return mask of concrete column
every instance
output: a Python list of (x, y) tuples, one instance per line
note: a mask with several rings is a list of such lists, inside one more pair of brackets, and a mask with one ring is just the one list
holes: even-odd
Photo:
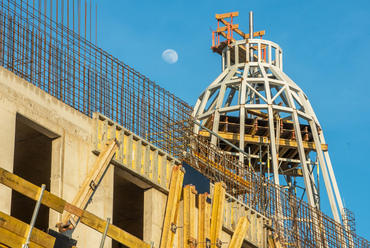
[[(13, 172), (14, 159), (15, 139), (16, 112), (10, 104), (3, 99), (4, 100), (0, 100), (0, 136), (0, 149), (1, 167), (6, 170)], [(4, 185), (0, 184), (0, 193), (1, 197), (0, 206), (0, 211), (10, 215), (11, 204), (11, 200), (12, 190)]]
[(159, 247), (162, 230), (165, 211), (167, 199), (167, 195), (153, 188), (150, 188), (144, 192), (144, 224), (143, 237), (145, 242), (149, 243), (153, 241), (155, 247)]
[[(63, 193), (63, 179), (64, 153), (64, 137), (60, 137), (52, 141), (51, 175), (50, 182), (50, 192), (57, 196), (62, 197)], [(49, 227), (54, 227), (56, 223), (62, 222), (62, 214), (55, 211), (50, 211), (49, 220)]]

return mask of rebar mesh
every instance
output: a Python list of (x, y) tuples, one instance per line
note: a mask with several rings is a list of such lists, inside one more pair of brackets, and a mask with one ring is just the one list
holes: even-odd
[(369, 241), (365, 240), (324, 214), (265, 178), (260, 176), (247, 166), (213, 146), (200, 136), (193, 134), (192, 109), (189, 105), (111, 55), (97, 47), (65, 26), (53, 21), (44, 14), (24, 1), (9, 0), (1, 3), (0, 12), (0, 65), (84, 114), (91, 117), (93, 112), (99, 112), (151, 142), (175, 157), (184, 160), (210, 178), (213, 182), (223, 181), (227, 184), (229, 193), (273, 220), (275, 231), (283, 241), (284, 247), (370, 247)]

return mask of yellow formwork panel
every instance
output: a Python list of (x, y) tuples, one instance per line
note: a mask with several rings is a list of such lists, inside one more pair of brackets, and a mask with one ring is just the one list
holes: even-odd
[(146, 178), (167, 189), (169, 189), (169, 184), (172, 168), (176, 165), (182, 164), (180, 161), (164, 152), (149, 142), (136, 135), (108, 118), (98, 113), (94, 113), (95, 128), (95, 132), (93, 135), (96, 152), (99, 152), (103, 147), (107, 140), (116, 138), (121, 145), (114, 157), (114, 160), (126, 167), (135, 171)]
[(154, 151), (150, 149), (149, 150), (149, 175), (148, 175), (150, 179), (154, 180), (153, 179), (153, 161), (154, 161), (153, 159), (155, 155), (154, 156)]

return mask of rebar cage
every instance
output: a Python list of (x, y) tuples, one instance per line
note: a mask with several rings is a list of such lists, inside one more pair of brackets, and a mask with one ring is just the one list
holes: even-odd
[[(42, 8), (40, 2), (38, 7), (23, 0), (1, 1), (0, 12), (0, 65), (84, 114), (91, 117), (93, 112), (99, 112), (139, 135), (175, 157), (184, 160), (207, 176), (214, 182), (223, 181), (227, 184), (229, 193), (273, 220), (274, 231), (279, 235), (285, 247), (370, 247), (370, 242), (349, 232), (343, 226), (267, 179), (258, 175), (247, 165), (235, 159), (193, 132), (194, 123), (191, 114), (193, 110), (188, 104), (154, 83), (146, 77), (99, 48), (85, 38), (75, 32), (63, 23), (53, 21), (46, 12), (46, 5)], [(56, 3), (61, 12), (70, 1), (66, 0)]]

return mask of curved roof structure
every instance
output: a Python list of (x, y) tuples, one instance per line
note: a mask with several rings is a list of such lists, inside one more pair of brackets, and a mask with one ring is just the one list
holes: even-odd
[[(253, 167), (255, 171), (266, 177), (271, 177), (277, 185), (288, 188), (293, 194), (296, 192), (297, 178), (303, 177), (308, 201), (311, 206), (319, 207), (320, 202), (316, 177), (312, 171), (315, 166), (321, 169), (333, 214), (335, 220), (340, 222), (341, 218), (338, 209), (343, 212), (343, 206), (330, 160), (326, 143), (318, 120), (307, 97), (299, 86), (283, 72), (283, 52), (279, 45), (271, 41), (255, 38), (265, 32), (253, 32), (253, 17), (250, 18), (251, 25), (249, 35), (242, 33), (234, 23), (225, 21), (226, 18), (233, 18), (233, 13), (215, 18), (227, 26), (216, 30), (215, 34), (226, 38), (224, 42), (219, 42), (219, 37), (214, 37), (215, 43), (212, 49), (222, 56), (222, 73), (200, 94), (194, 109), (193, 116), (204, 126), (213, 131), (213, 134), (196, 126), (195, 132), (208, 138), (212, 144), (217, 145), (225, 151), (238, 157), (240, 161)], [(233, 31), (242, 36), (242, 40), (233, 40)], [(221, 138), (231, 142), (234, 146), (224, 143)]]

